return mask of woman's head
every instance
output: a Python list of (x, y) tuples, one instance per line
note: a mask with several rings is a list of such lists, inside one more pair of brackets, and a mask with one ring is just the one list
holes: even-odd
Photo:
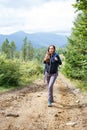
[(48, 48), (48, 50), (49, 54), (53, 54), (55, 52), (55, 48), (56, 49), (54, 45), (50, 45)]

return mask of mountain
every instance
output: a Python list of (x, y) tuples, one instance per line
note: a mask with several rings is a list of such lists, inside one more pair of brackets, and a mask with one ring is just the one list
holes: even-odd
[(23, 40), (26, 36), (28, 39), (29, 40), (30, 40), (35, 48), (46, 47), (50, 45), (51, 44), (53, 44), (58, 47), (64, 47), (66, 45), (67, 41), (67, 37), (65, 35), (52, 33), (39, 33), (41, 32), (37, 33), (31, 33), (33, 34), (26, 33), (22, 31), (18, 31), (20, 32), (16, 32), (8, 35), (2, 35), (1, 33), (0, 38), (0, 46), (3, 42), (3, 40), (4, 42), (6, 38), (10, 41), (8, 42), (14, 41), (16, 43), (17, 49), (20, 49), (22, 45), (23, 41)]

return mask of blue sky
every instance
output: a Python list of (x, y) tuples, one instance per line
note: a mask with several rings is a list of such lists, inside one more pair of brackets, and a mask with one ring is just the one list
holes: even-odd
[(74, 14), (75, 9), (72, 6), (72, 4), (76, 1), (74, 0), (13, 0), (0, 0), (0, 34), (7, 34), (12, 33), (18, 31), (24, 31), (29, 33), (40, 32), (70, 32), (71, 29), (73, 25), (73, 22), (75, 18), (75, 12)]

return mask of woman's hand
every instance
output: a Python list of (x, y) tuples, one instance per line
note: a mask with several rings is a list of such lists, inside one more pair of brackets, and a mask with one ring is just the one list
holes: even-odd
[(55, 60), (58, 61), (58, 59), (59, 58), (55, 57)]
[(50, 60), (50, 55), (48, 51), (45, 56), (44, 61), (49, 62)]

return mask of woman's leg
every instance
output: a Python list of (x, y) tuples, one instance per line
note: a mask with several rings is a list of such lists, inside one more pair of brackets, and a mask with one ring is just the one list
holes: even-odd
[(51, 101), (52, 103), (53, 99), (53, 86), (58, 74), (57, 73), (52, 75), (51, 74), (50, 80), (48, 86), (48, 101)]
[(51, 77), (50, 74), (49, 75), (46, 71), (45, 73), (45, 79), (47, 83), (48, 84), (49, 84), (50, 78)]

